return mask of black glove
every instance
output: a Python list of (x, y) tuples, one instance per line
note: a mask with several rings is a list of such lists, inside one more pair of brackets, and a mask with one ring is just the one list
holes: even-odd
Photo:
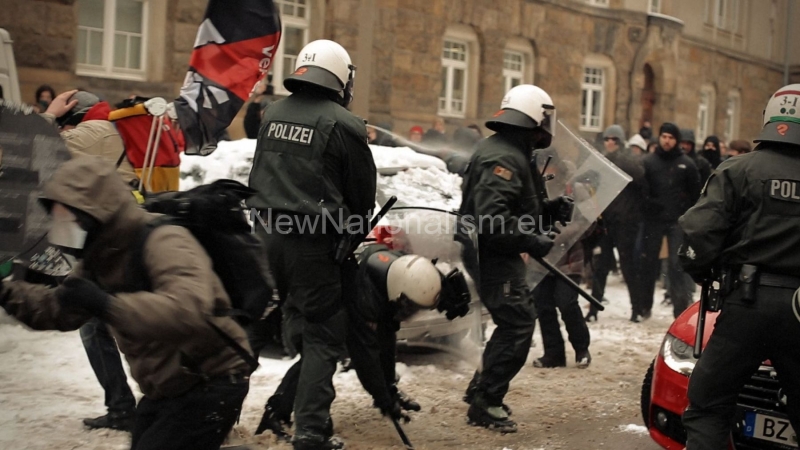
[(403, 410), (399, 402), (395, 401), (389, 406), (385, 406), (380, 408), (382, 414), (385, 416), (398, 421), (402, 420), (404, 424), (407, 423), (411, 420), (410, 416), (403, 412)]
[(453, 320), (458, 317), (465, 317), (469, 312), (469, 306), (471, 299), (470, 292), (464, 275), (459, 269), (454, 269), (442, 279), (442, 288), (439, 302), (436, 309), (440, 312), (445, 312), (448, 320)]
[(69, 277), (64, 282), (56, 291), (56, 295), (62, 308), (67, 309), (82, 309), (97, 317), (102, 318), (106, 313), (110, 300), (110, 296), (95, 284), (88, 280), (77, 277)]
[(560, 223), (565, 226), (569, 222), (572, 220), (574, 209), (574, 200), (568, 196), (561, 196), (554, 199), (549, 199), (544, 201), (544, 208), (546, 213), (555, 221)]
[(546, 256), (555, 244), (551, 235), (544, 235), (538, 234), (530, 236), (529, 242), (526, 251), (529, 255), (535, 258), (538, 258)]
[(421, 411), (421, 405), (412, 399), (405, 393), (403, 391), (397, 390), (396, 401), (404, 411), (412, 411), (417, 412)]

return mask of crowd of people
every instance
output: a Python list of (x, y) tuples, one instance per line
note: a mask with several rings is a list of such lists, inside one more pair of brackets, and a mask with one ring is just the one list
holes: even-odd
[[(107, 415), (85, 421), (86, 426), (132, 431), (132, 449), (218, 449), (239, 417), (249, 384), (263, 323), (243, 323), (224, 313), (234, 305), (216, 268), (195, 235), (179, 225), (149, 227), (154, 219), (131, 188), (142, 173), (130, 164), (123, 131), (112, 123), (110, 106), (88, 92), (69, 91), (57, 96), (45, 86), (36, 94), (44, 118), (60, 126), (72, 156), (43, 187), (42, 205), (54, 220), (48, 241), (77, 261), (67, 278), (35, 281), (25, 276), (0, 279), (0, 307), (34, 329), (80, 330), (89, 359), (106, 393)], [(590, 283), (593, 297), (603, 299), (609, 273), (618, 266), (630, 293), (632, 322), (651, 317), (655, 287), (662, 271), (676, 318), (691, 304), (695, 280), (683, 271), (679, 255), (685, 232), (678, 220), (701, 198), (701, 190), (723, 160), (751, 151), (747, 141), (733, 141), (726, 147), (712, 135), (697, 150), (694, 132), (664, 122), (654, 134), (648, 123), (628, 140), (622, 126), (612, 125), (602, 133), (601, 154), (632, 178), (584, 237), (560, 261), (563, 277), (548, 275), (532, 292), (528, 287), (526, 261), (547, 256), (554, 245), (555, 224), (569, 222), (575, 209), (573, 196), (542, 197), (544, 177), (570, 171), (567, 160), (540, 174), (530, 162), (551, 147), (557, 126), (554, 102), (544, 90), (531, 84), (512, 87), (486, 127), (496, 133), (482, 140), (480, 126), (461, 127), (448, 139), (441, 118), (426, 133), (418, 126), (411, 128), (407, 145), (442, 156), (451, 170), (463, 176), (461, 214), (490, 222), (479, 228), (477, 253), (460, 229), (454, 238), (464, 246), (465, 266), (496, 326), (484, 349), (482, 363), (464, 392), (469, 424), (507, 433), (518, 429), (504, 400), (511, 383), (527, 360), (537, 317), (542, 328), (545, 354), (533, 362), (539, 368), (566, 366), (564, 342), (558, 327), (557, 310), (566, 324), (578, 368), (590, 365), (588, 321), (599, 319), (596, 308), (583, 317), (568, 279)], [(277, 231), (283, 218), (296, 225), (311, 217), (330, 222), (330, 230), (345, 230), (375, 207), (377, 171), (368, 144), (397, 145), (386, 123), (370, 127), (348, 110), (356, 71), (345, 49), (333, 41), (319, 40), (302, 48), (295, 72), (283, 80), (291, 96), (265, 106), (260, 100), (248, 114), (257, 114), (257, 144), (246, 205), (256, 211), (262, 226), (256, 228), (283, 313), (283, 339), (291, 355), (300, 357), (266, 405), (258, 431), (270, 430), (285, 437), (294, 417), (293, 447), (297, 450), (335, 450), (345, 446), (335, 436), (329, 408), (335, 397), (332, 379), (339, 361), (349, 352), (359, 378), (382, 414), (398, 422), (421, 408), (396, 386), (394, 346), (400, 322), (421, 309), (437, 309), (451, 320), (468, 313), (469, 293), (465, 275), (458, 270), (444, 274), (434, 261), (376, 244), (356, 258), (351, 247), (360, 241), (345, 233), (306, 232), (290, 226), (287, 232)], [(124, 354), (144, 395), (137, 403), (129, 390), (117, 349)], [(713, 414), (712, 408), (690, 392), (698, 430)], [(537, 232), (521, 226), (525, 215), (544, 218)], [(788, 198), (773, 182), (771, 198), (795, 201), (794, 190)], [(763, 140), (779, 140), (790, 128), (778, 128)], [(700, 204), (708, 206), (722, 185)], [(142, 264), (142, 272), (131, 273), (132, 264)], [(494, 228), (496, 218), (507, 226)]]

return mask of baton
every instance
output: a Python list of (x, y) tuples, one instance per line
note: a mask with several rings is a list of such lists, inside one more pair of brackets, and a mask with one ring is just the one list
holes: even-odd
[(391, 418), (393, 424), (404, 445), (407, 450), (414, 450), (414, 446), (410, 441), (397, 419)]
[(540, 257), (536, 257), (535, 260), (544, 267), (552, 274), (565, 282), (581, 296), (583, 297), (591, 303), (600, 311), (604, 311), (605, 307), (602, 303), (593, 297), (566, 275), (555, 267)]

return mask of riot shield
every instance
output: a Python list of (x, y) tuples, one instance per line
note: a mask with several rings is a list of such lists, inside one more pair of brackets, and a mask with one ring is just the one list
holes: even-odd
[(489, 320), (489, 313), (483, 308), (472, 275), (477, 267), (477, 238), (474, 232), (475, 227), (461, 227), (468, 232), (456, 241), (455, 233), (462, 219), (457, 214), (433, 208), (413, 207), (397, 207), (386, 214), (372, 234), (378, 242), (388, 245), (392, 248), (431, 259), (443, 275), (456, 268), (465, 273), (471, 296), (470, 310), (467, 315), (450, 321), (441, 313), (436, 310), (421, 311), (402, 323), (398, 335), (398, 340), (410, 346), (431, 348), (452, 353), (477, 368), (481, 359), (483, 340), (483, 324)]
[(18, 255), (30, 251), (43, 240), (49, 228), (48, 214), (38, 201), (43, 184), (48, 181), (60, 164), (70, 158), (66, 145), (55, 128), (28, 107), (0, 102), (0, 263), (6, 262)]
[[(561, 231), (555, 239), (555, 246), (544, 259), (551, 264), (557, 267), (572, 246), (577, 245), (604, 210), (620, 193), (631, 180), (628, 175), (604, 157), (586, 141), (573, 133), (560, 120), (551, 147), (534, 152), (535, 161), (539, 172), (545, 176), (548, 198), (554, 198), (567, 194), (575, 200), (575, 210), (572, 220), (565, 226), (557, 225)], [(530, 288), (534, 288), (548, 272), (543, 266), (530, 258), (526, 258), (528, 269), (527, 277)]]

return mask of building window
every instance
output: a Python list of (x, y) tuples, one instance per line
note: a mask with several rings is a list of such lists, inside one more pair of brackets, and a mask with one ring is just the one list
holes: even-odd
[(648, 12), (651, 14), (659, 14), (661, 11), (661, 0), (650, 0), (649, 3), (649, 7)]
[(147, 0), (78, 0), (77, 71), (79, 75), (100, 76), (139, 80), (144, 79), (147, 42)]
[(524, 83), (524, 73), (525, 55), (520, 52), (506, 50), (504, 53), (503, 74), (505, 82), (505, 91), (507, 91), (514, 87)]
[(697, 120), (696, 137), (696, 142), (703, 142), (710, 133), (712, 124), (714, 123), (713, 116), (713, 106), (715, 103), (714, 92), (712, 87), (702, 87), (700, 94), (700, 100), (698, 106)]
[(739, 114), (740, 104), (740, 94), (736, 91), (732, 91), (728, 97), (726, 112), (725, 132), (724, 139), (726, 141), (730, 141), (736, 139), (738, 135), (739, 122), (740, 112)]
[(278, 47), (271, 70), (272, 76), (272, 84), (277, 94), (287, 95), (290, 93), (283, 87), (283, 80), (294, 72), (297, 57), (302, 49), (308, 42), (308, 36), (310, 25), (310, 9), (309, 0), (275, 0), (275, 4), (280, 8), (282, 27), (281, 43)]
[(461, 117), (465, 116), (467, 86), (467, 75), (469, 60), (468, 43), (449, 39), (445, 39), (444, 44), (442, 58), (442, 85), (439, 100), (439, 114), (448, 116)]
[(739, 0), (714, 0), (714, 24), (717, 28), (734, 31), (738, 31), (739, 25), (739, 14), (740, 4)]
[(609, 0), (588, 0), (588, 3), (595, 6), (608, 7), (609, 3)]
[(585, 67), (584, 70), (582, 86), (582, 103), (580, 129), (583, 131), (602, 131), (603, 120), (604, 100), (605, 72), (604, 68), (589, 67)]

